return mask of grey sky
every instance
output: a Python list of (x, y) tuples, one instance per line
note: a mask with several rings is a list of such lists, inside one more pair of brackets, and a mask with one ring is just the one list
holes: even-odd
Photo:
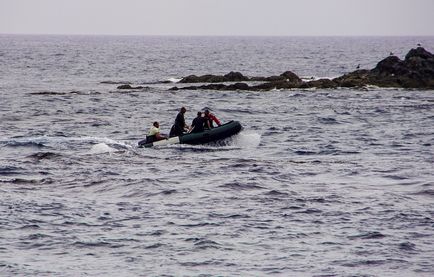
[(434, 0), (0, 0), (0, 33), (49, 34), (109, 34), (132, 35), (258, 35), (283, 36), (300, 35), (304, 36), (331, 35), (434, 35)]

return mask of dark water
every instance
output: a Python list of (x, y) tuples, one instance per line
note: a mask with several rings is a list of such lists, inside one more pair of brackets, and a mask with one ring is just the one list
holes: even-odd
[[(434, 91), (367, 88), (363, 90), (300, 90), (261, 92), (167, 91), (173, 84), (156, 83), (192, 74), (225, 73), (234, 70), (253, 76), (266, 76), (291, 70), (303, 77), (334, 77), (353, 70), (359, 64), (364, 68), (371, 68), (391, 51), (401, 57), (419, 42), (433, 53), (434, 38), (244, 38), (9, 36), (1, 35), (0, 44), (0, 276), (285, 276), (432, 276), (434, 272)], [(166, 133), (182, 105), (190, 109), (186, 116), (189, 122), (197, 110), (209, 106), (223, 122), (237, 118), (244, 126), (243, 133), (219, 145), (162, 147), (157, 149), (139, 149), (135, 146), (156, 119)], [(138, 91), (118, 91), (115, 84), (102, 84), (103, 81), (126, 82), (147, 87)]]

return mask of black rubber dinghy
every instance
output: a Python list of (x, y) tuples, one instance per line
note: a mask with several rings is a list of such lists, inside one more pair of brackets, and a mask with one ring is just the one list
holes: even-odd
[(177, 137), (175, 137), (150, 143), (146, 143), (146, 139), (141, 141), (138, 143), (139, 147), (149, 147), (161, 145), (178, 144), (189, 144), (193, 145), (204, 144), (221, 140), (228, 138), (240, 132), (242, 128), (241, 124), (237, 121), (231, 121), (222, 125), (211, 129), (207, 129), (203, 132), (197, 133), (190, 133)]

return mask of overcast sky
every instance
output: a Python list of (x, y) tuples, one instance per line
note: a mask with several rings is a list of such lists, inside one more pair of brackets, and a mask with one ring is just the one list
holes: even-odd
[(434, 0), (0, 0), (0, 33), (7, 34), (15, 33), (34, 34), (104, 34), (127, 35), (245, 35), (290, 36), (297, 35), (306, 36), (329, 35), (434, 35)]

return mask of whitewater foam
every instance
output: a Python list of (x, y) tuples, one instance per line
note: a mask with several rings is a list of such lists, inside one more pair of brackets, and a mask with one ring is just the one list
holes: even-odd
[(177, 83), (183, 79), (181, 78), (169, 78), (166, 80), (172, 83)]
[(233, 145), (242, 148), (254, 148), (258, 147), (261, 141), (261, 134), (253, 132), (247, 131), (243, 131), (238, 134), (232, 138)]
[(4, 138), (0, 139), (0, 144), (4, 144), (8, 145), (12, 144), (57, 144), (73, 142), (103, 143), (122, 148), (132, 149), (132, 146), (126, 143), (108, 138), (102, 137), (76, 137), (42, 136), (29, 136), (31, 137), (9, 138)]
[(99, 143), (97, 144), (92, 146), (92, 147), (89, 152), (89, 154), (98, 154), (113, 153), (117, 151), (117, 150), (111, 147), (104, 143)]

